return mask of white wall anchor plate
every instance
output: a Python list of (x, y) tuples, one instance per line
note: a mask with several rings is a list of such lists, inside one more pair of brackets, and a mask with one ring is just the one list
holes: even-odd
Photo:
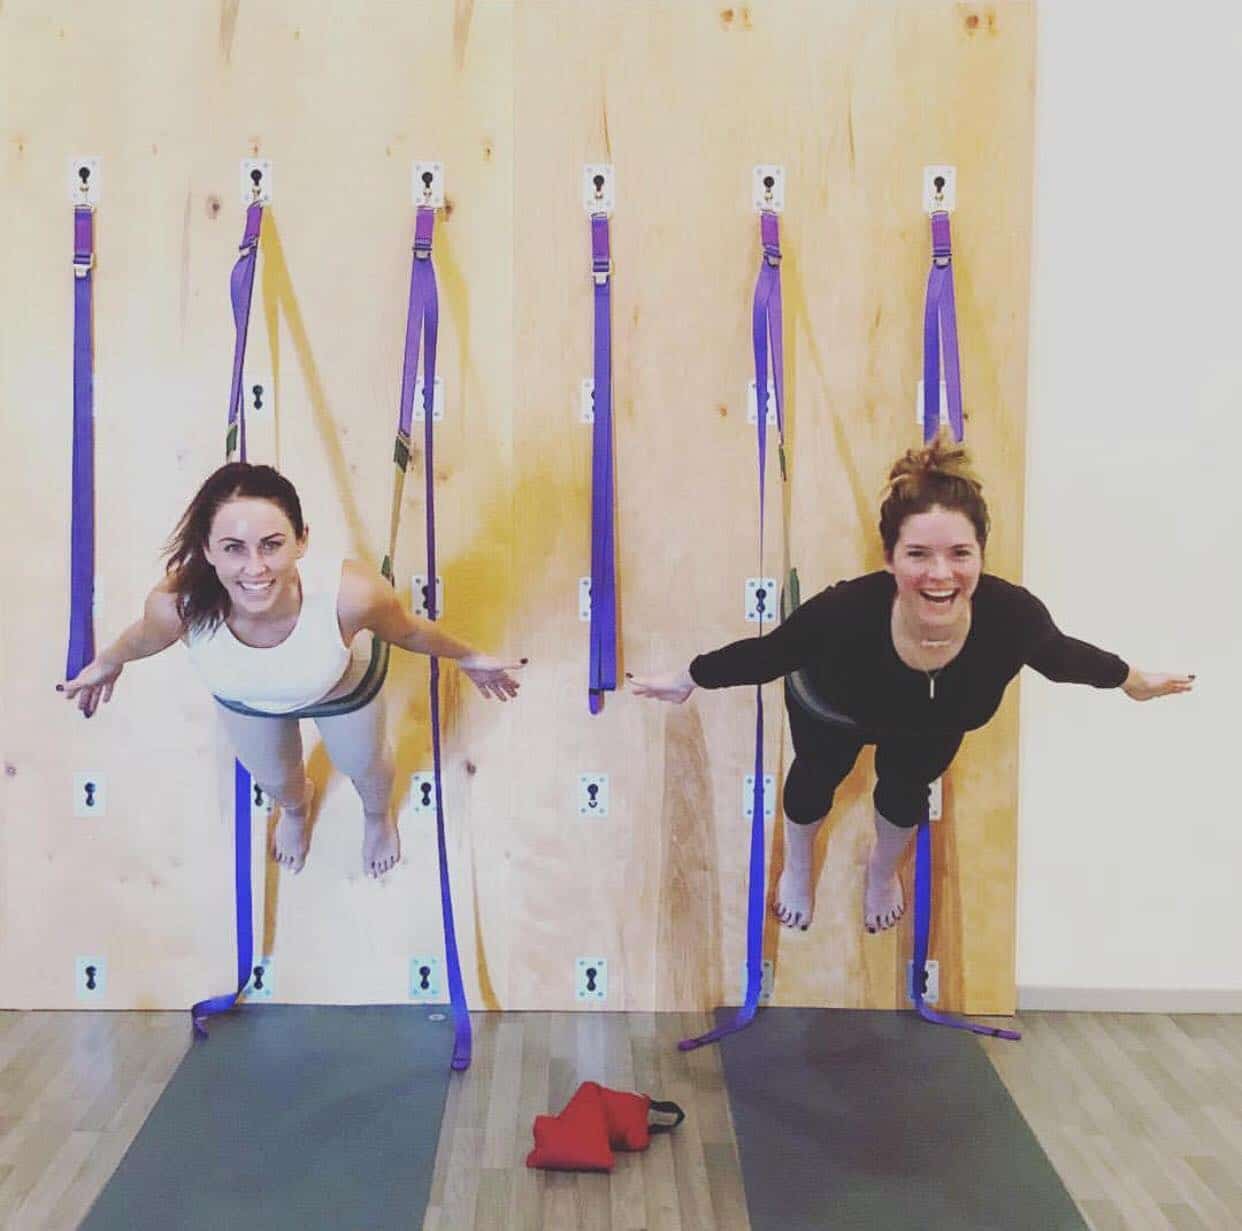
[(615, 205), (615, 178), (614, 167), (609, 164), (586, 164), (583, 169), (582, 190), (583, 207), (588, 214), (612, 213)]
[(107, 795), (106, 782), (103, 776), (95, 773), (84, 772), (73, 775), (73, 798), (74, 816), (80, 818), (101, 817), (107, 814)]
[(409, 993), (410, 1000), (426, 1003), (438, 1003), (444, 999), (441, 975), (441, 962), (438, 957), (416, 956), (411, 959)]
[(585, 818), (607, 818), (609, 813), (609, 779), (607, 774), (595, 773), (581, 773), (578, 779), (578, 816)]
[[(427, 578), (425, 574), (415, 574), (412, 579), (411, 590), (411, 601), (414, 613), (424, 618), (430, 618), (427, 603), (428, 596), (426, 592)], [(437, 575), (435, 592), (436, 614), (437, 621), (444, 613), (444, 586), (442, 577)]]
[(445, 205), (444, 172), (443, 164), (437, 161), (414, 161), (411, 180), (413, 205), (441, 210)]
[(273, 180), (272, 162), (268, 159), (242, 159), (240, 175), (242, 204), (247, 207), (257, 201), (265, 206), (272, 204)]
[[(925, 213), (942, 212), (952, 212), (956, 203), (956, 171), (953, 165), (932, 165), (923, 168), (923, 208)], [(942, 183), (936, 184), (939, 179)]]
[(98, 956), (80, 956), (75, 959), (75, 996), (81, 1000), (99, 1000), (104, 998), (106, 991), (106, 960)]
[(251, 976), (242, 993), (242, 999), (246, 1001), (270, 1001), (274, 993), (274, 980), (273, 959), (269, 956), (264, 956), (257, 959), (252, 966)]
[(97, 155), (87, 155), (72, 159), (69, 166), (70, 198), (73, 206), (88, 205), (93, 207), (99, 205), (101, 194), (101, 174), (102, 158)]
[(755, 165), (752, 171), (752, 203), (755, 210), (781, 214), (785, 206), (785, 170), (782, 165), (770, 164)]
[[(930, 959), (926, 963), (927, 983), (923, 998), (925, 1004), (934, 1005), (938, 1002), (939, 986), (939, 966), (938, 961)], [(908, 1000), (914, 1002), (914, 961), (907, 961), (907, 977), (906, 992)]]
[(745, 585), (745, 617), (748, 622), (768, 623), (776, 620), (779, 604), (779, 594), (775, 578), (747, 578)]
[[(771, 820), (775, 814), (776, 787), (774, 775), (764, 773), (763, 778), (763, 814), (765, 820)], [(754, 789), (754, 773), (745, 774), (743, 781), (743, 817), (748, 820), (753, 819)]]
[[(437, 375), (434, 382), (433, 405), (433, 422), (441, 422), (445, 416), (445, 399), (443, 379)], [(419, 376), (416, 380), (413, 407), (413, 421), (418, 422), (425, 422), (425, 382), (423, 377)]]
[(592, 958), (578, 957), (575, 963), (575, 990), (576, 998), (581, 1001), (602, 1001), (606, 999), (608, 985), (606, 960), (602, 958)]

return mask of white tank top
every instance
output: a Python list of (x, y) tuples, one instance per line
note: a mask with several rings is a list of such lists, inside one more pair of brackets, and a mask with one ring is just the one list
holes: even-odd
[(313, 561), (308, 555), (297, 563), (302, 587), (302, 604), (296, 624), (286, 640), (270, 648), (254, 648), (241, 642), (223, 621), (210, 631), (201, 629), (188, 635), (187, 644), (192, 664), (213, 694), (271, 714), (284, 714), (315, 703), (333, 691), (351, 665), (351, 650), (342, 640), (337, 612), (343, 562), (339, 556)]

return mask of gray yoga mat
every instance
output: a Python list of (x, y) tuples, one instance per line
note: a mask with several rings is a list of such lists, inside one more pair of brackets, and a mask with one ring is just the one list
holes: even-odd
[[(835, 1231), (913, 1228), (923, 1231), (1082, 1231), (1088, 1227), (974, 1036), (922, 1022), (911, 1013), (766, 1008), (749, 1028), (722, 1040), (724, 1070), (740, 1152), (752, 1231), (786, 1231), (825, 1227)], [(731, 1020), (736, 1010), (720, 1010), (717, 1021)]]
[(210, 1039), (195, 1042), (81, 1227), (89, 1231), (234, 1231), (333, 1228), (408, 1229), (421, 1226), (427, 1203), (449, 1079), (453, 1020), (430, 1021), (427, 1006), (306, 1007), (249, 1005), (243, 1011), (210, 1021)]

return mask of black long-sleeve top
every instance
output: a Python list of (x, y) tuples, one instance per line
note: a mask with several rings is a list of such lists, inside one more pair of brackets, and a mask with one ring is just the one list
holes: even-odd
[(891, 636), (891, 613), (897, 585), (891, 573), (880, 571), (830, 586), (805, 602), (771, 633), (733, 643), (695, 658), (689, 668), (694, 683), (706, 688), (763, 683), (800, 670), (823, 700), (872, 731), (971, 730), (983, 726), (997, 710), (1008, 682), (1027, 664), (1051, 680), (1113, 688), (1125, 681), (1130, 667), (1119, 657), (1061, 633), (1043, 603), (1024, 588), (984, 573), (972, 598), (972, 624), (962, 651), (946, 666), (930, 673), (907, 666), (898, 656)]

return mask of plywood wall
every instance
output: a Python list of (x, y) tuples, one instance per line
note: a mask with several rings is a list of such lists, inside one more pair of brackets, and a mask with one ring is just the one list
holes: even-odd
[[(995, 510), (989, 569), (1020, 578), (1034, 30), (1029, 4), (700, 3), (248, 4), (198, 2), (181, 6), (8, 3), (0, 13), (4, 186), (2, 555), (3, 826), (0, 830), (0, 1003), (74, 1007), (76, 957), (107, 959), (106, 1007), (177, 1007), (229, 987), (233, 962), (229, 753), (181, 649), (126, 668), (113, 703), (85, 723), (57, 697), (67, 620), (71, 318), (69, 159), (103, 156), (96, 285), (99, 637), (110, 638), (138, 612), (165, 537), (195, 485), (221, 458), (231, 347), (227, 281), (241, 227), (239, 160), (258, 155), (274, 161), (274, 204), (265, 223), (251, 358), (275, 380), (276, 415), (255, 425), (251, 455), (271, 457), (300, 486), (315, 547), (379, 559), (386, 522), (410, 245), (412, 160), (443, 160), (450, 199), (435, 240), (447, 409), (435, 459), (447, 627), (487, 649), (532, 659), (516, 705), (488, 704), (446, 671), (446, 805), (466, 986), (476, 1008), (572, 1008), (577, 956), (607, 959), (610, 1009), (690, 1009), (738, 997), (743, 956), (747, 827), (740, 810), (753, 730), (751, 690), (699, 694), (679, 709), (616, 695), (596, 719), (586, 713), (587, 626), (577, 619), (577, 579), (589, 572), (590, 431), (576, 420), (577, 387), (591, 368), (589, 242), (579, 193), (584, 162), (613, 163), (619, 192), (613, 227), (618, 566), (623, 669), (659, 670), (752, 630), (741, 616), (742, 581), (758, 569), (753, 431), (745, 424), (750, 292), (757, 267), (757, 222), (747, 192), (754, 162), (783, 163), (789, 183), (783, 228), (791, 481), (769, 507), (767, 572), (792, 555), (808, 589), (879, 566), (876, 501), (890, 457), (918, 438), (914, 407), (928, 242), (919, 197), (923, 165), (958, 167), (957, 281), (968, 426)], [(309, 862), (299, 878), (277, 875), (255, 854), (258, 930), (274, 960), (276, 999), (296, 1002), (401, 1002), (412, 956), (441, 952), (433, 829), (406, 814), (402, 868), (378, 885), (361, 877), (358, 800), (316, 748), (311, 771), (326, 790)], [(1017, 708), (1011, 695), (991, 727), (968, 738), (946, 791), (933, 952), (942, 962), (942, 1004), (981, 1013), (1012, 1009)], [(871, 786), (869, 753), (844, 788), (819, 852), (817, 922), (805, 935), (767, 927), (778, 1003), (897, 1006), (909, 935), (866, 936), (859, 925)], [(397, 653), (386, 695), (403, 784), (429, 764), (425, 661)], [(405, 578), (422, 567), (421, 455), (416, 455), (398, 567)], [(575, 785), (581, 772), (610, 774), (609, 819), (581, 821)], [(105, 776), (108, 815), (85, 821), (72, 814), (77, 772)], [(779, 775), (790, 755), (781, 722), (769, 718), (768, 766)]]

